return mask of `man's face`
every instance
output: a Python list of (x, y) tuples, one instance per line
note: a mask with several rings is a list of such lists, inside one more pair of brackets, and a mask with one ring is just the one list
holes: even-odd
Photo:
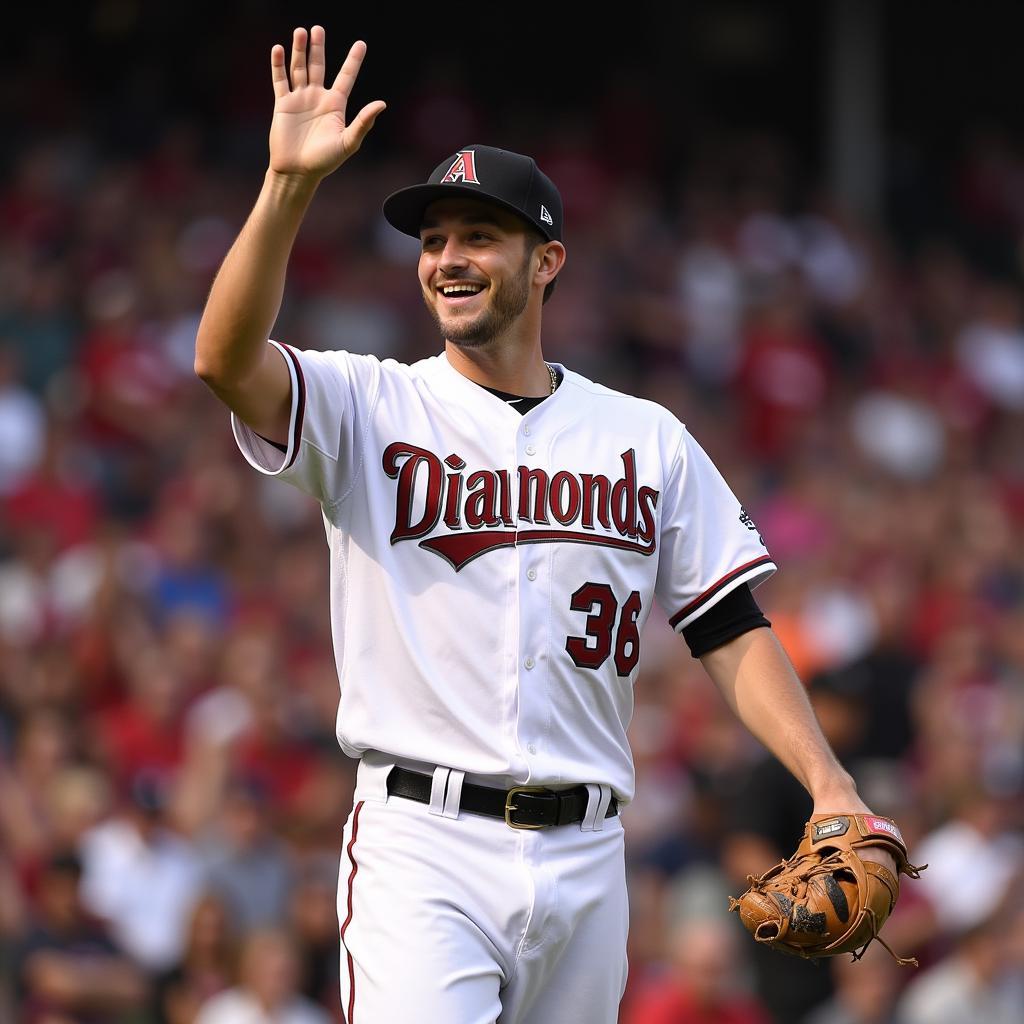
[[(496, 206), (476, 199), (462, 197), (435, 201), (427, 207), (421, 228), (421, 248), (419, 274), (424, 301), (441, 334), (452, 343), (468, 348), (485, 345), (505, 332), (526, 309), (531, 294), (530, 273), (532, 248), (526, 244), (525, 230), (520, 218)], [(443, 286), (458, 283), (473, 285), (472, 291), (458, 291), (451, 295), (444, 294)]]

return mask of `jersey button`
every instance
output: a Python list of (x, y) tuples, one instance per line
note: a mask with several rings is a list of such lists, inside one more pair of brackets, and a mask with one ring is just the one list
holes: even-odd
[(524, 661), (524, 665), (527, 670), (532, 670), (535, 664), (535, 659), (531, 656), (527, 656)]
[(528, 751), (531, 755), (535, 755), (537, 753), (537, 749), (535, 745), (531, 743), (527, 746)]
[(532, 581), (536, 580), (537, 576), (537, 571), (531, 567), (526, 573), (528, 580)]
[(531, 456), (536, 454), (536, 445), (530, 444), (525, 447), (526, 454)]

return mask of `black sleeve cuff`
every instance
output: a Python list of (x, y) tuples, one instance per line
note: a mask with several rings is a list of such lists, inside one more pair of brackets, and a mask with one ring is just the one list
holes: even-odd
[(697, 658), (736, 637), (752, 629), (771, 625), (755, 601), (748, 584), (744, 583), (736, 587), (706, 612), (681, 631), (693, 657)]

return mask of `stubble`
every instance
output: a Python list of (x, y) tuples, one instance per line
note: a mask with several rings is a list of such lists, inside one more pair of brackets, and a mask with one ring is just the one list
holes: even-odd
[(504, 285), (496, 287), (491, 285), (486, 308), (474, 317), (460, 314), (444, 320), (438, 312), (438, 304), (429, 300), (424, 295), (424, 301), (439, 333), (447, 340), (460, 347), (473, 348), (487, 345), (506, 332), (511, 325), (525, 310), (529, 300), (530, 290), (528, 269), (531, 261), (532, 251), (528, 246), (519, 272)]

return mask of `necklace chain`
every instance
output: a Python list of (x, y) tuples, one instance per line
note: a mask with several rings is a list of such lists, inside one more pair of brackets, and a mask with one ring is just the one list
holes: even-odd
[(545, 363), (549, 372), (551, 389), (551, 394), (554, 394), (558, 386), (559, 381), (556, 372), (550, 364)]

